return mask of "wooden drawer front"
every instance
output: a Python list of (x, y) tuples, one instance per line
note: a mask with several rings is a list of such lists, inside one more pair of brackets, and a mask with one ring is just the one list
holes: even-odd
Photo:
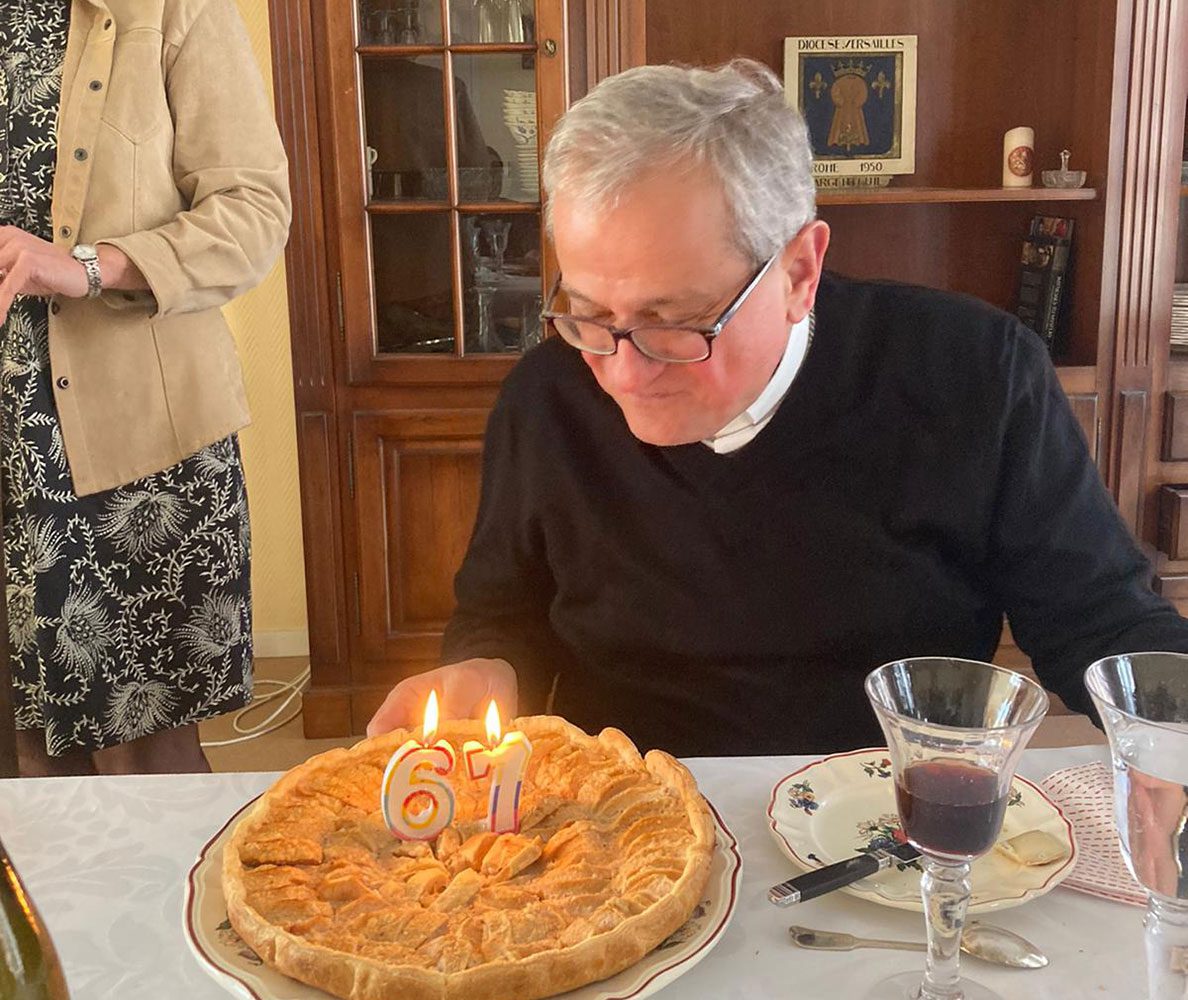
[(1170, 558), (1176, 560), (1188, 558), (1188, 486), (1164, 485), (1159, 489), (1159, 512), (1157, 542), (1158, 548)]
[(419, 668), (439, 655), (441, 633), (454, 605), (453, 578), (468, 545), (478, 505), (482, 438), (488, 411), (487, 410), (405, 411), (357, 415), (353, 422), (357, 527), (357, 614), (355, 628), (364, 660), (416, 661)]
[(1188, 460), (1188, 393), (1178, 392), (1166, 392), (1165, 401), (1161, 456), (1164, 461), (1177, 461)]

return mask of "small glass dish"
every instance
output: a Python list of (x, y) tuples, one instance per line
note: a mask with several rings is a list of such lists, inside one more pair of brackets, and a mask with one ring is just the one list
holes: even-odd
[(1059, 169), (1042, 171), (1042, 184), (1048, 188), (1079, 188), (1085, 185), (1087, 172), (1083, 170), (1069, 170), (1068, 166), (1070, 151), (1066, 149), (1060, 152), (1061, 164)]

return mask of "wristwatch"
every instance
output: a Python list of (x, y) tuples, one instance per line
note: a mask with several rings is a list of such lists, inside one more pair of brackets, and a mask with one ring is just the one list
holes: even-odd
[(88, 244), (77, 244), (70, 251), (71, 256), (83, 266), (87, 277), (87, 298), (92, 299), (98, 297), (102, 290), (102, 280), (96, 247)]

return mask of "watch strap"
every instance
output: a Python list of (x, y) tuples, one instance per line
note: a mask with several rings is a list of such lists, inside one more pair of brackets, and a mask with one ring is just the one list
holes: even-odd
[(83, 266), (87, 280), (87, 299), (97, 298), (103, 290), (101, 272), (96, 249), (92, 247), (83, 248), (79, 246), (74, 248), (71, 252), (71, 256)]

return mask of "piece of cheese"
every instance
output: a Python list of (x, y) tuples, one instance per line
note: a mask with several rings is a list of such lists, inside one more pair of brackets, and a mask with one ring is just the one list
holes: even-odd
[(995, 849), (1008, 858), (1023, 866), (1039, 866), (1049, 864), (1065, 858), (1070, 854), (1067, 845), (1055, 836), (1041, 830), (1031, 830), (995, 844)]

